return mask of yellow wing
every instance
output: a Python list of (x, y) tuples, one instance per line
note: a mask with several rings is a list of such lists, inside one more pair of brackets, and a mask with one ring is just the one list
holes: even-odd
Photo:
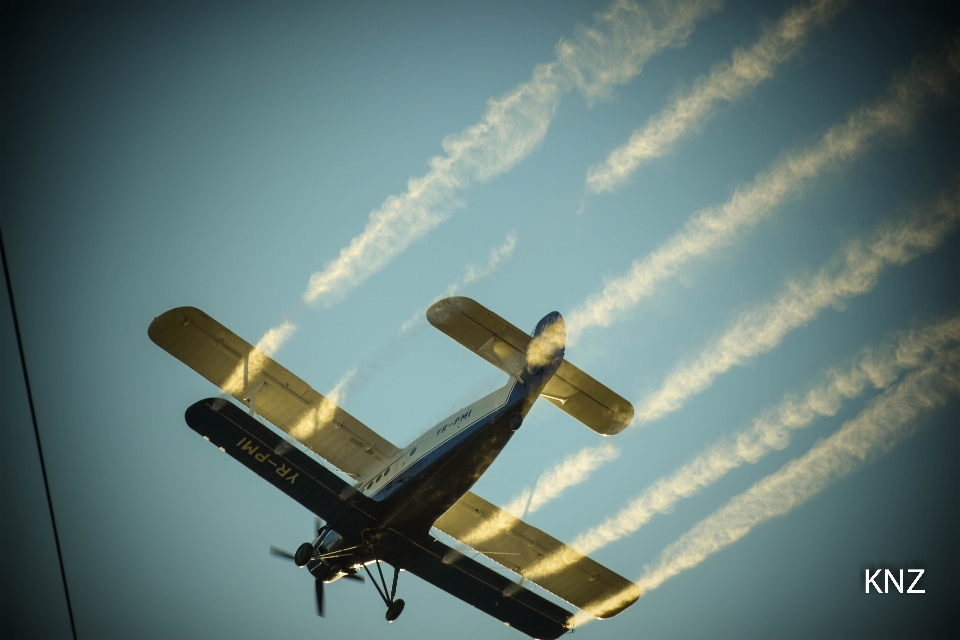
[(621, 612), (635, 602), (640, 596), (640, 589), (633, 583), (540, 530), (525, 523), (473, 493), (469, 492), (434, 524), (438, 529), (566, 601), (598, 618), (609, 618)]
[(396, 453), (398, 448), (380, 436), (259, 350), (198, 309), (191, 307), (182, 307), (168, 311), (153, 320), (147, 333), (155, 343), (227, 393), (346, 473), (356, 477), (362, 476)]

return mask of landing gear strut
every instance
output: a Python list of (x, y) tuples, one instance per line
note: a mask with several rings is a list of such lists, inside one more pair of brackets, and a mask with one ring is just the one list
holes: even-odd
[(367, 566), (363, 564), (364, 568), (387, 607), (385, 618), (390, 624), (398, 618), (404, 609), (405, 605), (404, 600), (395, 598), (400, 569), (395, 567), (392, 583), (392, 587), (389, 591), (389, 599), (387, 596), (387, 584), (380, 565), (380, 561), (377, 558), (375, 561), (383, 588), (382, 590)]

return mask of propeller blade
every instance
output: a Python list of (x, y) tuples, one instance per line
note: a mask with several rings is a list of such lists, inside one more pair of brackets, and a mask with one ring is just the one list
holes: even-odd
[(272, 546), (271, 545), (270, 550), (271, 555), (288, 559), (293, 560), (295, 556), (291, 553), (285, 550)]
[(320, 580), (315, 580), (316, 594), (317, 615), (324, 618), (324, 604), (323, 597), (324, 583)]
[(364, 577), (357, 574), (347, 574), (343, 576), (343, 578), (344, 579), (354, 580), (362, 583), (366, 582)]

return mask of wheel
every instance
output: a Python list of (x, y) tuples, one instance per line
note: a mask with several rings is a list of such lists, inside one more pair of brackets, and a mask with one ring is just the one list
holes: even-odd
[(405, 602), (401, 599), (396, 599), (388, 608), (385, 617), (389, 624), (391, 623), (399, 617), (405, 606)]
[(308, 564), (314, 553), (314, 548), (312, 544), (308, 542), (306, 542), (299, 546), (294, 555), (294, 562), (299, 567), (303, 567)]

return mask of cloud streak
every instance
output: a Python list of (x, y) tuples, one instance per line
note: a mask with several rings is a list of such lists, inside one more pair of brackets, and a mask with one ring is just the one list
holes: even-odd
[(671, 512), (679, 501), (697, 494), (740, 466), (755, 462), (775, 450), (782, 450), (790, 443), (792, 431), (807, 427), (820, 418), (836, 415), (845, 401), (859, 396), (868, 388), (884, 389), (897, 380), (902, 372), (919, 368), (928, 364), (947, 348), (956, 349), (960, 343), (960, 316), (953, 317), (903, 334), (878, 348), (866, 348), (846, 370), (835, 369), (828, 372), (820, 383), (813, 386), (800, 396), (789, 395), (778, 405), (754, 420), (751, 426), (715, 444), (673, 473), (655, 482), (614, 516), (576, 538), (571, 545), (584, 553), (590, 553), (636, 532), (657, 514)]
[(506, 237), (503, 244), (491, 250), (487, 263), (484, 267), (479, 267), (473, 264), (468, 264), (465, 269), (463, 278), (458, 282), (451, 284), (445, 293), (445, 297), (454, 295), (464, 287), (484, 279), (496, 271), (502, 262), (512, 256), (517, 243), (517, 236), (515, 232), (511, 232)]
[[(919, 428), (921, 420), (931, 412), (946, 405), (960, 389), (960, 355), (955, 348), (918, 371), (908, 375), (902, 382), (878, 398), (856, 417), (844, 424), (838, 432), (814, 445), (808, 452), (758, 482), (702, 521), (663, 551), (656, 562), (646, 567), (631, 589), (598, 604), (598, 610), (612, 610), (635, 597), (634, 588), (639, 587), (643, 594), (657, 588), (667, 580), (688, 569), (694, 568), (711, 555), (742, 539), (757, 526), (774, 517), (785, 515), (838, 480), (853, 473), (892, 449)], [(578, 613), (574, 623), (581, 625), (592, 621), (594, 614)]]
[[(946, 350), (960, 348), (960, 314), (898, 335), (880, 346), (865, 348), (846, 369), (831, 369), (802, 395), (788, 394), (779, 405), (765, 412), (753, 421), (751, 426), (716, 443), (671, 474), (656, 481), (616, 514), (578, 536), (569, 546), (581, 553), (589, 554), (638, 531), (656, 515), (671, 512), (679, 501), (697, 494), (735, 469), (747, 463), (754, 463), (774, 450), (782, 450), (789, 444), (792, 431), (808, 427), (819, 418), (836, 415), (844, 401), (860, 396), (868, 387), (885, 389), (895, 382), (903, 372), (927, 366)], [(552, 574), (564, 569), (577, 559), (575, 555), (561, 552), (547, 557), (525, 573), (530, 578)]]
[(608, 281), (600, 292), (592, 295), (567, 317), (568, 343), (575, 343), (588, 328), (607, 327), (631, 310), (643, 299), (653, 294), (659, 284), (677, 275), (681, 269), (729, 244), (744, 231), (771, 215), (777, 207), (825, 171), (838, 169), (858, 157), (880, 138), (907, 135), (924, 108), (930, 103), (945, 96), (960, 69), (960, 56), (955, 42), (948, 56), (916, 59), (907, 72), (896, 77), (890, 86), (886, 97), (856, 111), (843, 123), (830, 128), (816, 145), (787, 153), (765, 171), (757, 175), (750, 184), (738, 189), (725, 204), (702, 210), (691, 217), (680, 231), (645, 257), (636, 260), (626, 274)]
[(319, 405), (303, 413), (297, 423), (288, 432), (292, 437), (301, 442), (310, 439), (317, 432), (333, 423), (337, 408), (342, 405), (346, 397), (346, 391), (356, 372), (355, 367), (341, 377)]
[(954, 188), (942, 194), (929, 212), (914, 214), (897, 224), (883, 227), (867, 240), (857, 240), (849, 244), (832, 262), (810, 278), (790, 282), (778, 298), (744, 313), (733, 326), (707, 346), (699, 356), (673, 370), (658, 390), (639, 403), (635, 418), (635, 424), (648, 423), (680, 408), (687, 399), (709, 387), (718, 376), (736, 366), (741, 366), (751, 359), (776, 347), (789, 332), (810, 322), (825, 308), (837, 306), (845, 300), (871, 291), (876, 285), (883, 270), (892, 265), (904, 265), (921, 255), (934, 251), (960, 222), (960, 190)]
[[(435, 299), (452, 296), (468, 285), (481, 281), (496, 272), (502, 263), (511, 257), (516, 247), (518, 239), (515, 232), (510, 232), (500, 246), (491, 249), (487, 264), (482, 267), (472, 264), (466, 264), (463, 277), (459, 280), (450, 284), (443, 295)], [(402, 336), (420, 325), (425, 319), (424, 312), (421, 307), (406, 321), (401, 325), (397, 335)]]
[(273, 356), (279, 349), (293, 334), (296, 328), (290, 321), (284, 320), (281, 324), (268, 330), (256, 345), (256, 348), (268, 356)]
[(226, 392), (235, 396), (239, 396), (247, 391), (250, 383), (262, 369), (268, 358), (272, 357), (280, 348), (296, 331), (296, 326), (285, 319), (281, 324), (268, 330), (261, 338), (247, 357), (241, 360), (221, 387)]
[(303, 295), (304, 303), (331, 306), (403, 252), (409, 245), (444, 221), (457, 208), (463, 206), (455, 195), (472, 184), (485, 182), (503, 173), (539, 147), (556, 112), (562, 94), (575, 86), (590, 100), (606, 97), (615, 85), (625, 83), (639, 73), (645, 61), (666, 47), (683, 44), (697, 20), (718, 8), (719, 0), (686, 0), (671, 3), (651, 2), (643, 7), (630, 0), (617, 0), (605, 11), (597, 14), (592, 26), (579, 28), (573, 39), (561, 39), (556, 48), (557, 60), (536, 66), (531, 79), (498, 98), (489, 100), (482, 120), (457, 134), (448, 136), (442, 143), (444, 154), (429, 160), (430, 170), (420, 178), (410, 178), (406, 192), (389, 198), (370, 215), (368, 226), (319, 271), (313, 274)]
[(669, 153), (680, 140), (699, 130), (712, 117), (715, 107), (722, 102), (732, 102), (740, 98), (763, 81), (773, 77), (776, 68), (797, 54), (814, 28), (826, 25), (847, 4), (847, 0), (814, 0), (810, 3), (791, 7), (775, 25), (767, 29), (749, 50), (738, 48), (733, 51), (731, 62), (725, 62), (714, 67), (709, 75), (698, 79), (689, 92), (676, 98), (672, 104), (659, 113), (651, 117), (644, 128), (635, 130), (628, 141), (610, 153), (606, 160), (588, 171), (586, 182), (587, 189), (596, 194), (611, 191), (623, 184), (641, 164)]
[(538, 510), (561, 495), (567, 489), (586, 481), (594, 471), (607, 462), (618, 457), (621, 451), (610, 444), (605, 443), (595, 447), (589, 447), (567, 457), (539, 477), (533, 488), (526, 488), (515, 498), (501, 509), (504, 517), (492, 519), (474, 529), (460, 541), (465, 544), (475, 547), (496, 536), (509, 526), (509, 516), (521, 518)]
[(832, 436), (814, 445), (809, 452), (760, 481), (701, 522), (662, 552), (656, 563), (646, 568), (637, 583), (644, 591), (655, 589), (668, 579), (687, 569), (695, 567), (707, 557), (740, 540), (760, 524), (774, 517), (784, 515), (820, 492), (834, 482), (858, 470), (873, 460), (889, 451), (919, 428), (919, 421), (933, 410), (943, 407), (960, 389), (960, 354), (953, 348), (934, 362), (909, 375), (898, 385), (880, 397)]

